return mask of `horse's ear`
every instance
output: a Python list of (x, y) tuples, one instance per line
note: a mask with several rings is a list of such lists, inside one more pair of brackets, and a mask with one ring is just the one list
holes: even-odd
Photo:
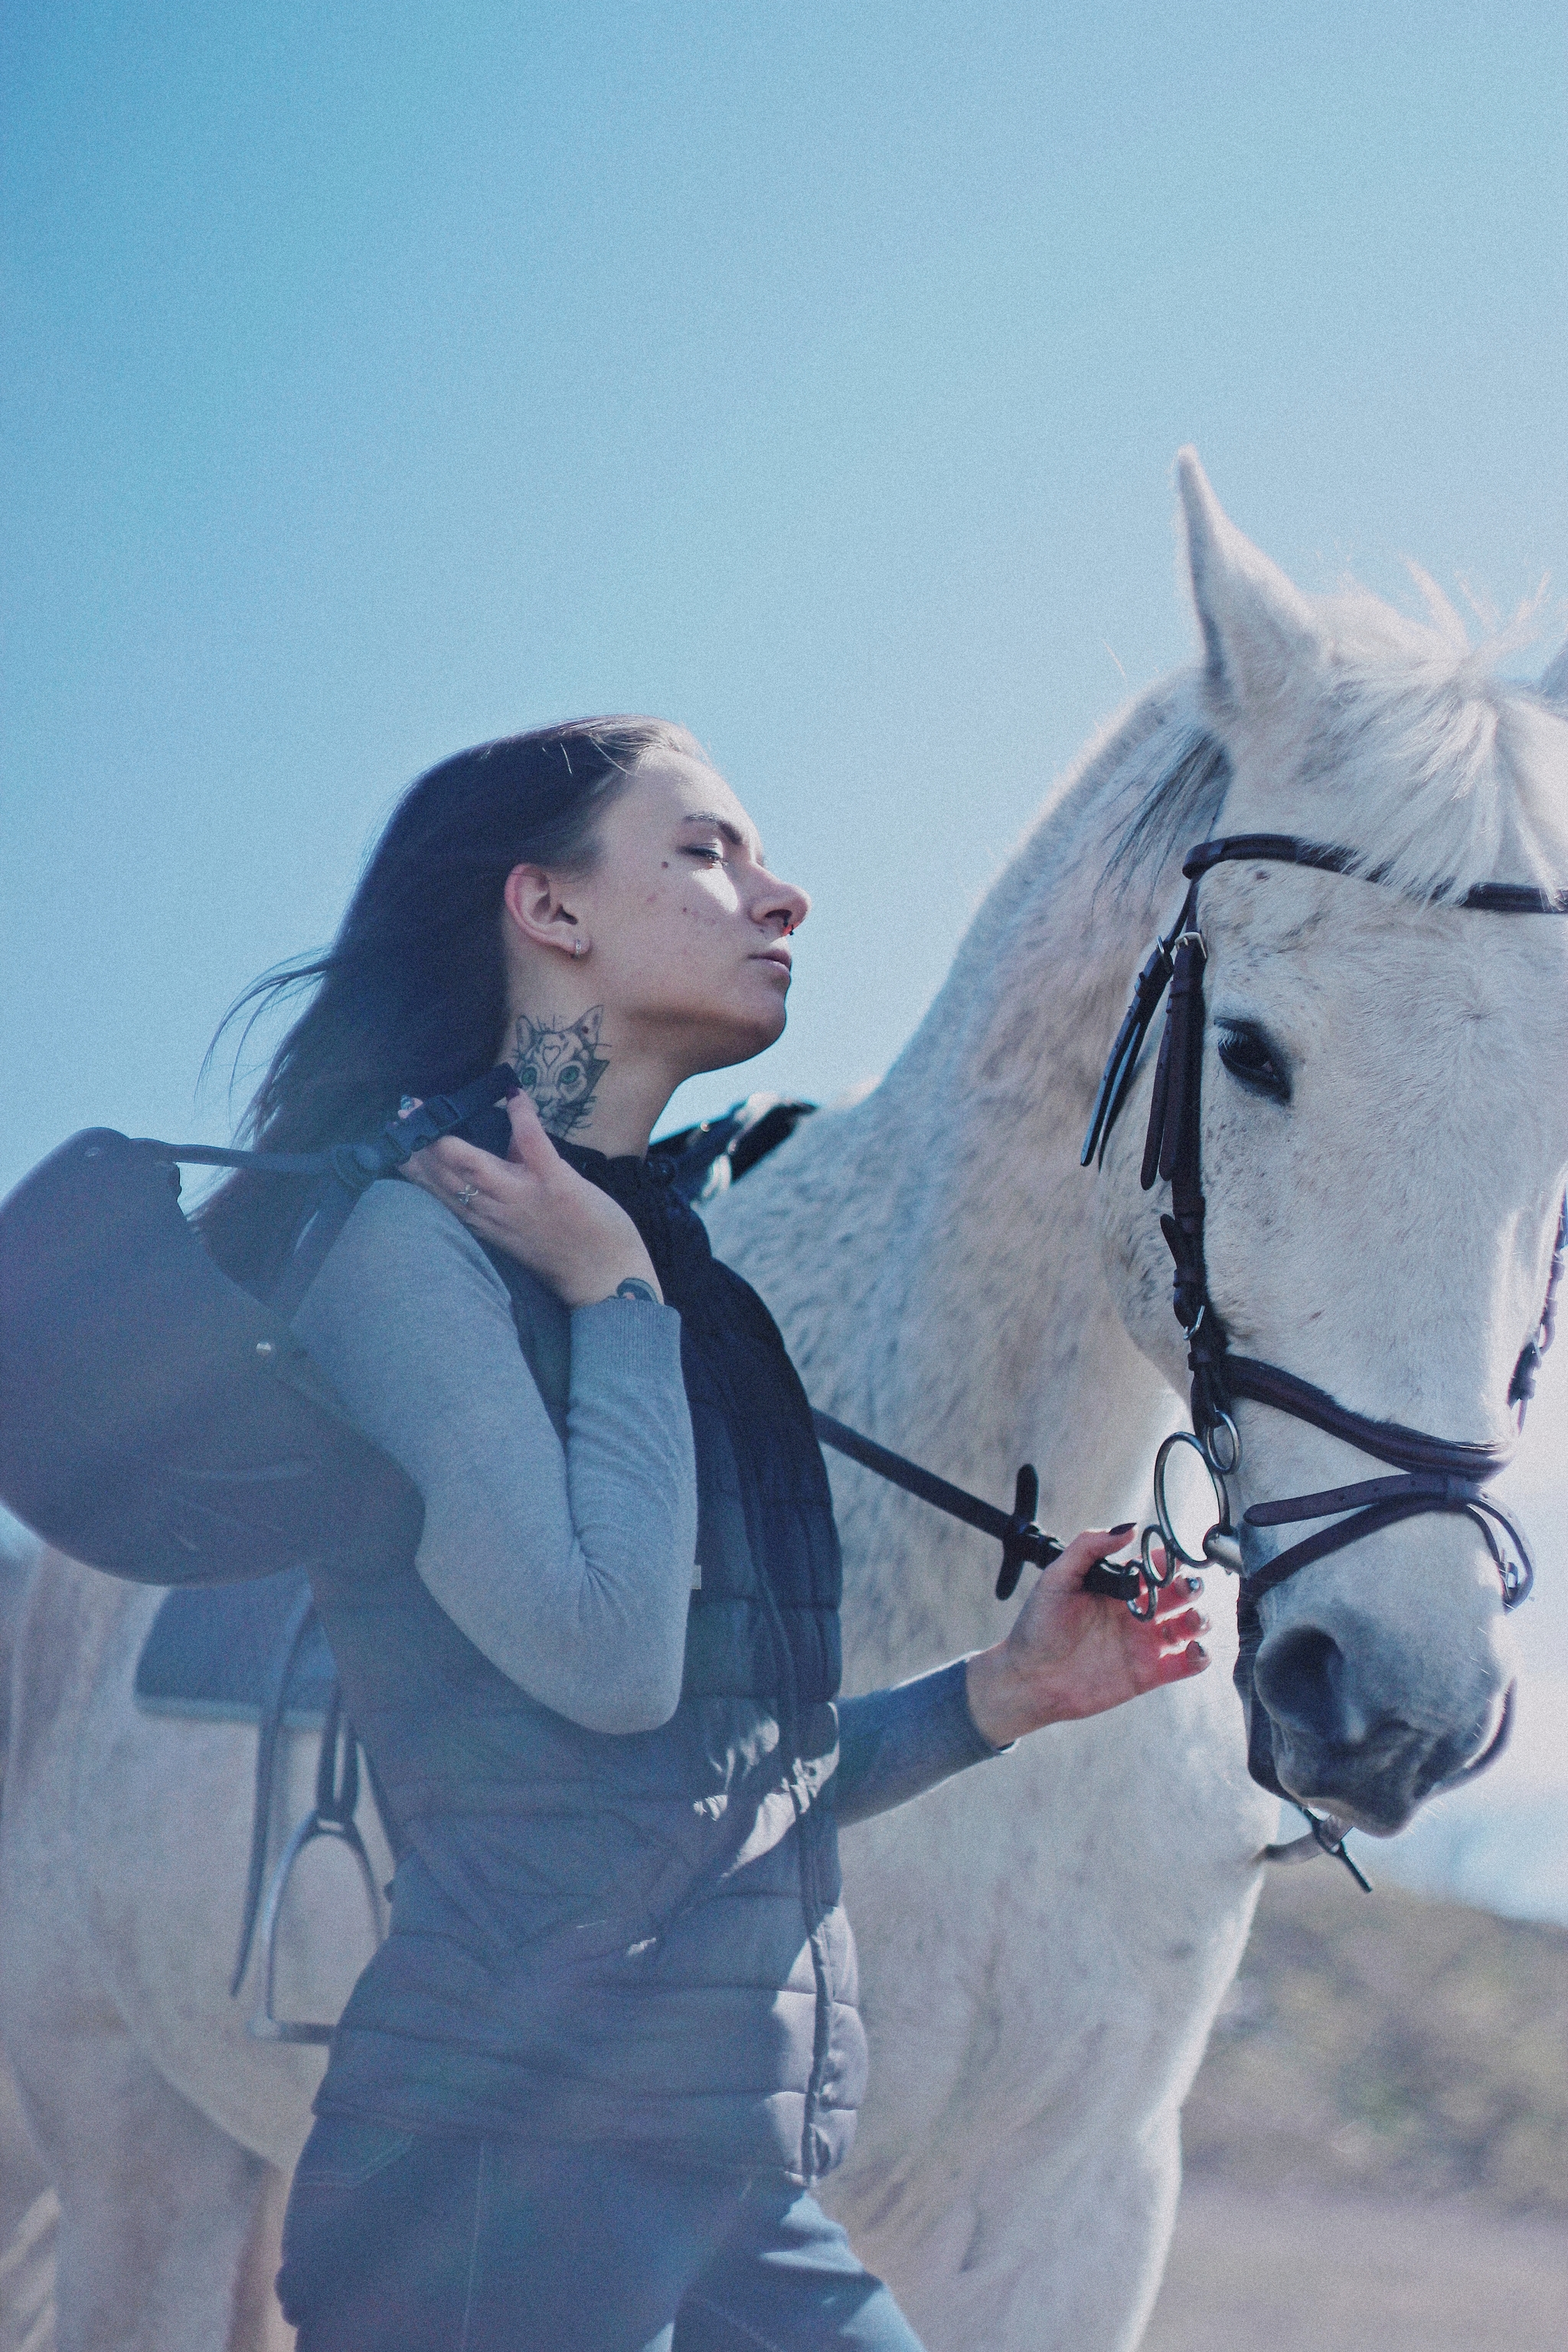
[(1568, 714), (1568, 640), (1542, 676), (1537, 689), (1542, 698)]
[(1273, 700), (1291, 671), (1321, 654), (1325, 640), (1306, 600), (1280, 569), (1250, 542), (1226, 516), (1214, 494), (1194, 449), (1180, 450), (1175, 466), (1184, 513), (1193, 593), (1204, 640), (1210, 686), (1224, 704), (1239, 709), (1255, 700)]

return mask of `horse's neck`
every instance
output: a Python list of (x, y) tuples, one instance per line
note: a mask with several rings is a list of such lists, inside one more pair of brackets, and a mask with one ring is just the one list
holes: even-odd
[(1148, 698), (1066, 781), (978, 914), (937, 1000), (883, 1083), (856, 1107), (810, 1121), (776, 1168), (747, 1181), (715, 1221), (715, 1245), (757, 1278), (780, 1318), (815, 1400), (952, 1475), (995, 1491), (999, 1475), (1027, 1454), (1038, 1460), (1047, 1503), (1092, 1511), (1118, 1499), (1168, 1393), (1126, 1338), (1106, 1290), (1092, 1225), (1093, 1179), (1078, 1166), (1081, 1138), (1101, 1066), (1168, 877), (1120, 891), (1104, 880), (1114, 841), (1159, 754), (1155, 738), (1191, 726), (1184, 699)]

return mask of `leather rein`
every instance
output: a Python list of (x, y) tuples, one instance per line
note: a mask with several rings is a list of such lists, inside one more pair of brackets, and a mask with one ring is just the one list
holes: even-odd
[[(1258, 1601), (1300, 1570), (1398, 1521), (1432, 1513), (1464, 1515), (1479, 1528), (1500, 1577), (1505, 1610), (1525, 1600), (1534, 1579), (1529, 1549), (1516, 1523), (1485, 1490), (1513, 1456), (1516, 1443), (1459, 1443), (1352, 1412), (1326, 1391), (1279, 1366), (1235, 1354), (1207, 1288), (1200, 1144), (1206, 945), (1198, 925), (1199, 883), (1211, 867), (1228, 862), (1287, 863), (1387, 885), (1387, 868), (1365, 866), (1352, 851), (1284, 835), (1256, 834), (1211, 838), (1192, 850), (1183, 866), (1188, 887), (1179, 915), (1144, 962), (1105, 1067), (1081, 1153), (1081, 1165), (1101, 1160), (1162, 1000), (1167, 1002), (1141, 1172), (1142, 1190), (1168, 1181), (1172, 1205), (1160, 1222), (1173, 1261), (1173, 1306), (1188, 1346), (1193, 1433), (1179, 1432), (1161, 1446), (1155, 1475), (1156, 1525), (1143, 1530), (1141, 1591), (1127, 1602), (1136, 1615), (1152, 1615), (1158, 1590), (1184, 1566), (1213, 1561), (1238, 1578), (1238, 1622), (1245, 1660), (1262, 1640)], [(1394, 1474), (1251, 1506), (1243, 1523), (1253, 1529), (1325, 1521), (1249, 1573), (1231, 1519), (1226, 1482), (1241, 1466), (1242, 1443), (1229, 1407), (1241, 1397), (1312, 1425), (1388, 1466)], [(1199, 1452), (1214, 1485), (1221, 1516), (1195, 1556), (1178, 1541), (1164, 1493), (1166, 1463), (1181, 1444)], [(1507, 1398), (1522, 1423), (1542, 1355), (1551, 1344), (1568, 1241), (1568, 1202), (1564, 1197), (1540, 1323), (1516, 1361)], [(1489, 881), (1452, 903), (1493, 914), (1568, 914), (1568, 892)], [(1347, 1863), (1341, 1826), (1300, 1808), (1313, 1824), (1312, 1840)], [(1511, 1688), (1498, 1731), (1486, 1751), (1452, 1780), (1480, 1770), (1500, 1751), (1511, 1718)], [(1248, 1758), (1255, 1777), (1281, 1795), (1268, 1757)], [(1163, 1566), (1152, 1556), (1156, 1537), (1164, 1544)]]

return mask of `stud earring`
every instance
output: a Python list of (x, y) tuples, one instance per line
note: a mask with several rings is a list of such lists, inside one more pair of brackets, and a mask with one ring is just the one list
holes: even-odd
[(589, 951), (589, 943), (584, 939), (574, 939), (572, 944), (572, 954), (574, 961)]

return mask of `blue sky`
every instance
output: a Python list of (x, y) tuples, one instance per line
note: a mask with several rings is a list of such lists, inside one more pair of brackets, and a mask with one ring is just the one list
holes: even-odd
[[(777, 865), (813, 891), (786, 1041), (750, 1071), (687, 1088), (675, 1112), (696, 1117), (756, 1083), (826, 1097), (883, 1068), (936, 988), (970, 913), (1056, 772), (1128, 692), (1188, 656), (1191, 630), (1173, 562), (1172, 455), (1194, 439), (1232, 514), (1309, 588), (1357, 572), (1401, 594), (1405, 554), (1505, 614), (1550, 571), (1568, 588), (1568, 26), (1560, 3), (1179, 5), (93, 5), (11, 0), (4, 23), (4, 455), (0, 590), (0, 1187), (81, 1124), (219, 1138), (229, 1127), (224, 1087), (195, 1084), (216, 1021), (257, 971), (331, 933), (365, 847), (404, 783), (460, 743), (593, 709), (655, 709), (692, 724), (757, 815)], [(1524, 1612), (1541, 1692), (1568, 1699), (1568, 1597)], [(1491, 1807), (1568, 1769), (1537, 1718)], [(1568, 1385), (1556, 1367), (1541, 1403), (1535, 1480), (1568, 1439)], [(1568, 610), (1553, 594), (1540, 657)]]
[[(1310, 586), (1355, 566), (1388, 590), (1406, 552), (1507, 609), (1568, 554), (1564, 297), (1568, 62), (1560, 6), (1247, 6), (613, 5), (41, 5), (13, 0), (5, 28), (4, 905), (2, 1183), (79, 1123), (221, 1133), (225, 1090), (192, 1091), (216, 1018), (254, 972), (331, 934), (366, 843), (404, 782), (461, 742), (588, 709), (656, 709), (693, 724), (757, 814), (776, 861), (814, 891), (788, 1037), (754, 1079), (824, 1096), (881, 1068), (931, 996), (970, 912), (1051, 776), (1126, 691), (1187, 655), (1190, 629), (1173, 574), (1170, 458), (1191, 437), (1236, 518)], [(753, 1082), (721, 1076), (687, 1091), (694, 1113)]]

